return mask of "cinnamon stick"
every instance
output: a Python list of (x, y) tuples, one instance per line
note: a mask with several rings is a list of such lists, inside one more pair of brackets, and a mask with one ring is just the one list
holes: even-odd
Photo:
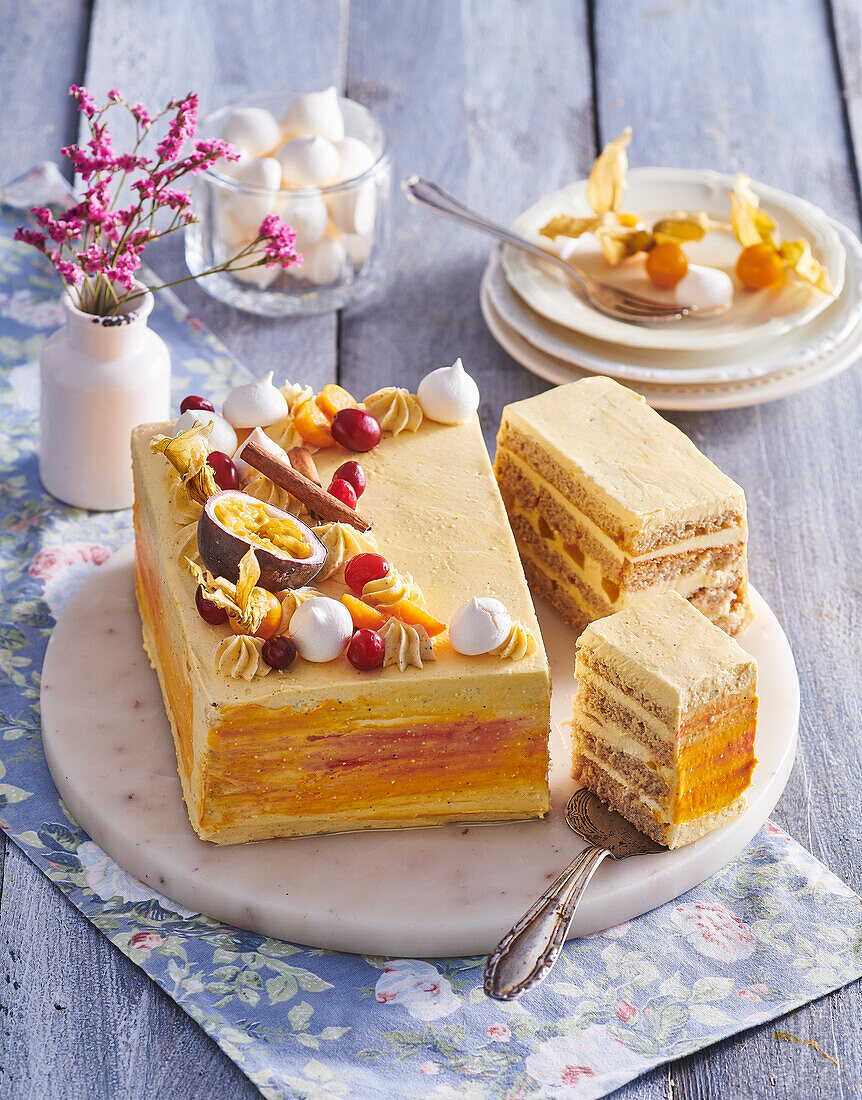
[(311, 452), (307, 448), (301, 447), (292, 447), (287, 453), (293, 469), (298, 471), (318, 486), (322, 485), (318, 471)]
[(242, 450), (242, 459), (302, 502), (312, 512), (325, 522), (340, 522), (348, 524), (365, 533), (372, 525), (352, 509), (300, 472), (254, 442), (250, 442)]

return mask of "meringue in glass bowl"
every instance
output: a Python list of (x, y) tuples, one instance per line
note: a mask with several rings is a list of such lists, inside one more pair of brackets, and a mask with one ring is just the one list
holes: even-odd
[(249, 312), (273, 317), (324, 313), (375, 297), (385, 285), (388, 244), (391, 168), (383, 129), (366, 108), (331, 89), (299, 95), (279, 94), (259, 95), (213, 113), (202, 122), (205, 137), (224, 137), (241, 153), (239, 162), (221, 162), (194, 179), (195, 211), (200, 220), (186, 228), (186, 263), (193, 275), (225, 262), (254, 239), (262, 219), (276, 213), (297, 231), (297, 250), (303, 254), (303, 264), (289, 269), (259, 267), (201, 277), (199, 284), (212, 297)]

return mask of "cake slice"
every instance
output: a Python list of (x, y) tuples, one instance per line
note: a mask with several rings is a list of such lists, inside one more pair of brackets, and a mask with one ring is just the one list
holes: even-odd
[(743, 490), (706, 458), (685, 435), (649, 407), (642, 397), (607, 377), (593, 377), (569, 384), (505, 407), (499, 435), (495, 470), (532, 592), (546, 600), (578, 632), (594, 620), (623, 609), (639, 594), (672, 591), (681, 594), (727, 633), (737, 634), (752, 617), (748, 598), (746, 505)]
[(668, 593), (642, 596), (624, 610), (589, 625), (578, 640), (576, 662), (577, 690), (573, 710), (574, 778), (654, 840), (675, 849), (740, 816), (746, 806), (745, 796), (756, 761), (754, 751), (758, 700), (756, 661), (682, 597)]
[[(548, 809), (549, 672), (533, 607), (476, 416), (464, 423), (444, 425), (425, 419), (419, 427), (387, 434), (378, 447), (359, 456), (368, 481), (360, 511), (373, 526), (367, 537), (347, 525), (332, 523), (316, 528), (327, 549), (327, 568), (296, 595), (281, 593), (286, 616), (302, 598), (345, 599), (345, 561), (361, 551), (376, 550), (397, 566), (414, 615), (382, 628), (388, 650), (384, 667), (359, 672), (343, 655), (324, 664), (298, 658), (285, 671), (268, 668), (254, 638), (235, 638), (227, 624), (212, 626), (196, 610), (196, 581), (186, 563), (198, 553), (196, 509), (180, 499), (178, 478), (161, 454), (151, 453), (151, 438), (172, 432), (173, 424), (146, 424), (133, 431), (135, 577), (146, 651), (158, 673), (175, 742), (182, 788), (192, 824), (199, 836), (220, 845), (267, 838), (371, 829), (495, 821), (543, 816)], [(493, 596), (504, 602), (512, 621), (511, 635), (499, 649), (469, 657), (455, 651), (446, 632), (430, 637), (407, 626), (436, 617), (446, 623), (466, 600)], [(350, 453), (331, 446), (314, 455), (323, 486)], [(246, 490), (285, 508), (287, 493), (256, 476)], [(352, 610), (382, 623), (387, 609), (381, 598), (376, 609), (353, 598)], [(412, 603), (420, 590), (429, 614)]]

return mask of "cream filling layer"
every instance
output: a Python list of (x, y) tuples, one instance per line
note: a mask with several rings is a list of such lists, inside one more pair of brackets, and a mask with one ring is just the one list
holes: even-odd
[(652, 712), (648, 710), (637, 700), (624, 692), (594, 669), (586, 669), (580, 659), (576, 664), (576, 674), (578, 680), (595, 687), (601, 693), (632, 714), (654, 733), (658, 739), (673, 744), (676, 740), (676, 731), (669, 728)]
[[(738, 579), (738, 575), (733, 568), (716, 571), (700, 571), (658, 581), (654, 584), (634, 589), (621, 588), (615, 601), (611, 601), (601, 582), (603, 575), (599, 566), (590, 560), (591, 570), (581, 569), (573, 561), (573, 569), (609, 614), (621, 610), (646, 594), (657, 595), (674, 592), (687, 599), (704, 588), (724, 588)], [(593, 615), (593, 610), (585, 605), (582, 594), (568, 579), (554, 573), (553, 580), (588, 614)], [(520, 553), (528, 558), (547, 575), (551, 576), (548, 566), (531, 553), (530, 547), (520, 546)], [(731, 591), (725, 601), (728, 605), (725, 613), (730, 610), (734, 595)], [(520, 515), (529, 520), (526, 514), (519, 511)]]
[(527, 480), (547, 491), (560, 506), (571, 514), (572, 518), (594, 537), (621, 563), (628, 561), (635, 563), (647, 562), (672, 554), (679, 554), (698, 549), (716, 547), (745, 541), (746, 533), (744, 527), (732, 525), (707, 534), (692, 536), (641, 555), (633, 556), (622, 550), (610, 536), (522, 458), (507, 448), (502, 446), (502, 451)]
[(632, 757), (654, 772), (672, 787), (675, 785), (676, 769), (658, 763), (650, 749), (641, 742), (633, 738), (617, 727), (600, 723), (583, 710), (579, 710), (576, 722), (582, 725), (603, 744), (613, 751), (621, 752)]
[(669, 808), (662, 805), (643, 792), (636, 791), (632, 788), (630, 778), (624, 775), (586, 750), (580, 749), (580, 755), (605, 772), (611, 779), (636, 796), (641, 803), (660, 821), (664, 824), (670, 826), (671, 822)]

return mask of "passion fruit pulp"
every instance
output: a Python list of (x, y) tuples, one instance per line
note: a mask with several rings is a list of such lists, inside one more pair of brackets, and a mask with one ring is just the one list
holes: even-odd
[(261, 572), (257, 585), (272, 592), (307, 585), (324, 566), (327, 552), (321, 541), (309, 527), (288, 513), (239, 490), (227, 490), (209, 496), (200, 515), (197, 532), (198, 547), (202, 562), (212, 575), (237, 583), (241, 559), (253, 547)]

